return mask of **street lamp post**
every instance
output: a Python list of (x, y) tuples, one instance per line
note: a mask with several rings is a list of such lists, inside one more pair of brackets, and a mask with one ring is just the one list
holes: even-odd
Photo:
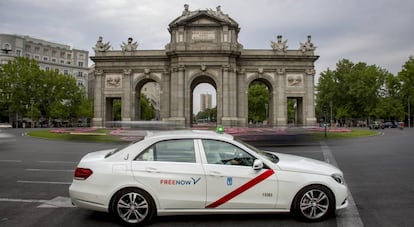
[(410, 94), (408, 97), (408, 127), (409, 129), (411, 124), (410, 117), (411, 116), (410, 109)]
[(31, 128), (34, 128), (33, 111), (33, 108), (34, 100), (32, 97), (30, 101), (31, 105)]

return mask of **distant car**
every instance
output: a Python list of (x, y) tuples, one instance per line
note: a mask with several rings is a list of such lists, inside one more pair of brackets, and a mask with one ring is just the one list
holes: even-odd
[(0, 123), (0, 128), (12, 128), (12, 125), (8, 123)]
[(396, 123), (389, 122), (385, 122), (384, 124), (384, 128), (394, 128), (398, 127)]
[(184, 130), (159, 132), (147, 136), (142, 140), (124, 148), (106, 150), (90, 153), (83, 157), (76, 168), (73, 181), (69, 189), (69, 193), (73, 203), (78, 207), (112, 213), (122, 224), (131, 225), (146, 223), (156, 216), (192, 214), (202, 214), (291, 212), (301, 219), (312, 222), (326, 219), (337, 210), (347, 207), (347, 190), (341, 170), (327, 163), (302, 157), (262, 151), (238, 140), (229, 135), (206, 131), (190, 131)]
[(379, 129), (380, 127), (380, 126), (379, 122), (375, 121), (371, 122), (369, 125), (369, 129)]

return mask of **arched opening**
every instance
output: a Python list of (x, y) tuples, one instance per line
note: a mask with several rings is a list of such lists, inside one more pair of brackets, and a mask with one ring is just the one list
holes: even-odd
[(303, 126), (304, 122), (303, 121), (303, 98), (301, 97), (288, 97), (287, 100), (287, 118), (288, 122), (287, 122), (289, 126), (295, 126), (295, 127), (299, 126)]
[(190, 121), (192, 127), (211, 127), (216, 126), (217, 122), (217, 97), (216, 84), (213, 79), (207, 76), (198, 76), (191, 84), (191, 103), (190, 107), (191, 111), (191, 117)]
[(273, 107), (272, 102), (272, 87), (268, 81), (263, 79), (257, 79), (252, 81), (249, 85), (248, 92), (248, 121), (249, 127), (267, 127), (272, 125), (272, 111)]
[(135, 92), (135, 113), (134, 120), (141, 120), (145, 121), (152, 120), (160, 120), (160, 84), (155, 81), (151, 79), (146, 79), (139, 82), (136, 87)]
[(106, 100), (106, 115), (105, 113), (106, 119), (106, 123), (107, 127), (115, 127), (117, 126), (116, 122), (118, 122), (122, 120), (122, 106), (121, 101), (123, 100), (119, 97), (107, 97)]

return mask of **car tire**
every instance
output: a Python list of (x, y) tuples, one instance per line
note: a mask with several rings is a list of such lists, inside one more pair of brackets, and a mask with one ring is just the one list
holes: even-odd
[(321, 185), (311, 185), (304, 188), (298, 192), (293, 201), (292, 207), (292, 211), (295, 216), (299, 219), (303, 221), (312, 222), (316, 222), (321, 221), (335, 214), (335, 200), (333, 194), (330, 190), (325, 187)]
[(118, 220), (122, 224), (128, 226), (136, 226), (150, 222), (153, 218), (156, 212), (155, 204), (152, 198), (148, 193), (143, 190), (136, 188), (126, 188), (116, 193), (112, 200), (111, 205), (111, 212)]

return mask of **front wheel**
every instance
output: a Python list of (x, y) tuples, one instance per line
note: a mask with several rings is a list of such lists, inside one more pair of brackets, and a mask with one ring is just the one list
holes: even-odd
[(335, 208), (335, 201), (332, 192), (325, 187), (320, 185), (312, 185), (302, 189), (296, 196), (293, 202), (292, 210), (297, 217), (302, 220), (311, 222), (315, 222), (323, 220), (334, 214)]
[(134, 188), (129, 188), (119, 191), (113, 198), (111, 208), (112, 212), (122, 224), (127, 225), (134, 226), (138, 225), (143, 224), (150, 221), (153, 217), (155, 213), (155, 206), (153, 201), (150, 195), (144, 191), (140, 189)]

